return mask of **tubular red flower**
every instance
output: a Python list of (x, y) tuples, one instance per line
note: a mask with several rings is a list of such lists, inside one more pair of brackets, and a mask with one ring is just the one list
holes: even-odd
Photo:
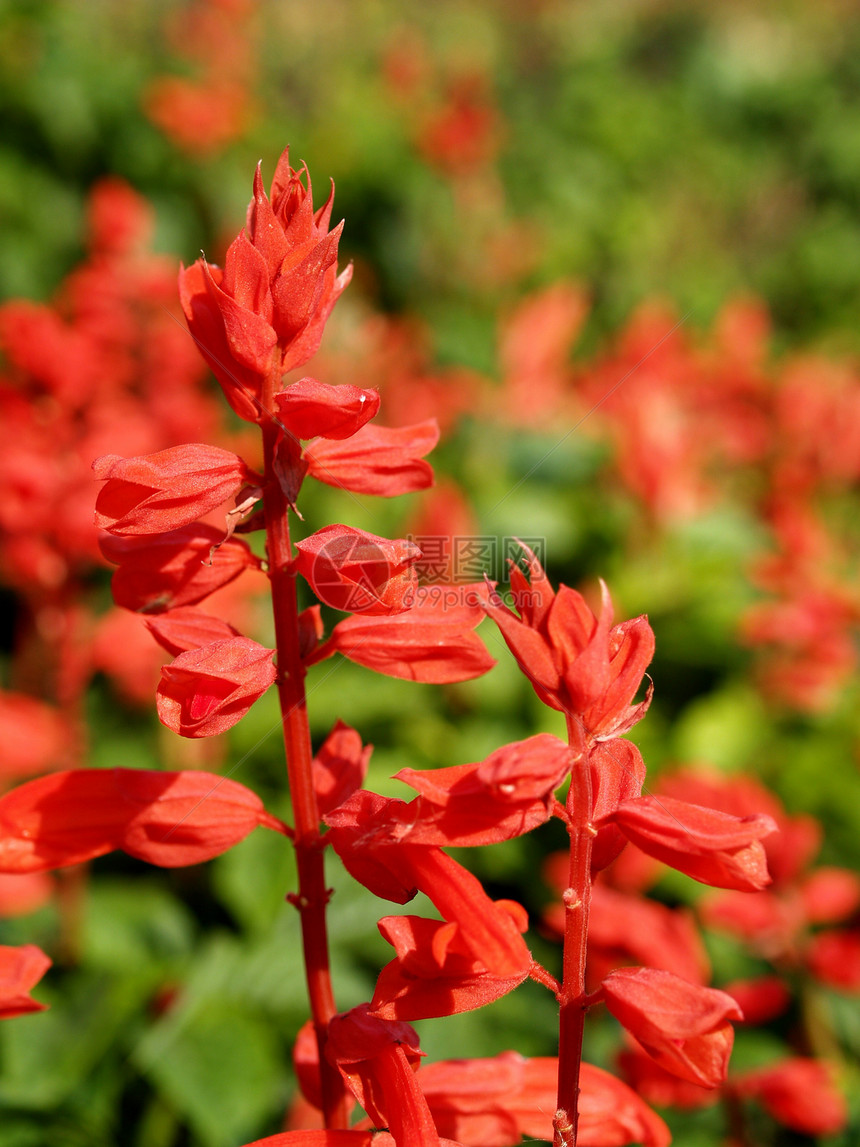
[(216, 641), (180, 654), (171, 664), (164, 666), (157, 694), (158, 715), (163, 724), (180, 735), (195, 738), (220, 734), (238, 722), (256, 701), (275, 681), (277, 674), (273, 661), (274, 652), (247, 638), (239, 636)]
[[(508, 1050), (493, 1058), (469, 1060), (455, 1059), (420, 1067), (418, 1077), (439, 1130), (474, 1147), (518, 1147), (524, 1137), (544, 1141), (553, 1140), (552, 1118), (556, 1108), (558, 1060), (554, 1058), (525, 1058)], [(667, 1126), (625, 1083), (589, 1063), (581, 1064), (580, 1114), (577, 1141), (583, 1147), (623, 1147), (634, 1142), (649, 1147), (668, 1147), (671, 1137)]]
[(390, 540), (344, 525), (332, 525), (297, 543), (298, 556), (294, 566), (306, 579), (320, 600), (336, 609), (369, 615), (394, 614), (411, 609), (417, 588), (417, 578), (411, 567), (420, 556), (420, 550), (411, 542), (404, 540)]
[(354, 662), (381, 673), (403, 679), (436, 684), (468, 680), (486, 673), (495, 664), (482, 642), (472, 631), (484, 617), (479, 602), (485, 594), (484, 587), (461, 586), (453, 587), (432, 586), (417, 588), (415, 603), (408, 612), (386, 618), (359, 615), (347, 618), (337, 624), (320, 652), (323, 657), (338, 652)]
[(118, 768), (74, 770), (56, 773), (24, 784), (0, 798), (0, 872), (17, 873), (37, 872), (79, 863), (118, 849), (159, 866), (174, 867), (199, 863), (227, 850), (260, 825), (282, 831), (284, 826), (266, 811), (257, 795), (238, 783), (203, 771), (166, 772)]
[(328, 439), (343, 439), (352, 437), (378, 413), (380, 402), (379, 391), (347, 385), (333, 386), (308, 377), (297, 381), (275, 396), (278, 416), (284, 427), (298, 438), (305, 439), (320, 437)]
[(309, 475), (329, 485), (361, 493), (389, 497), (428, 488), (433, 482), (432, 466), (422, 459), (439, 441), (439, 428), (435, 418), (423, 423), (397, 428), (365, 426), (342, 443), (323, 438), (309, 445), (304, 452)]
[(17, 947), (0, 945), (0, 1019), (7, 1019), (33, 1012), (43, 1010), (48, 1006), (30, 998), (29, 993), (51, 965), (52, 961), (36, 946), (29, 944)]
[(189, 525), (198, 518), (221, 505), (250, 481), (258, 481), (241, 458), (231, 452), (203, 444), (187, 444), (138, 458), (123, 458), (113, 455), (103, 456), (92, 463), (96, 479), (106, 482), (96, 500), (95, 526), (120, 536), (135, 536), (161, 533)]
[(211, 616), (191, 607), (172, 610), (146, 621), (147, 627), (157, 642), (173, 656), (223, 640), (227, 640), (242, 636), (235, 628), (219, 618)]
[[(411, 916), (399, 917), (382, 918), (378, 924), (382, 936), (396, 949), (397, 957), (381, 970), (371, 1005), (375, 1014), (388, 1019), (413, 1020), (454, 1014), (482, 1007), (510, 992), (528, 977), (532, 962), (527, 949), (523, 948), (521, 969), (515, 974), (499, 975), (492, 970), (493, 952), (487, 952), (487, 962), (479, 958), (460, 924)], [(508, 913), (518, 929), (523, 932), (529, 924), (524, 909), (514, 903), (499, 901), (494, 904), (494, 910)]]
[(767, 813), (742, 818), (668, 797), (648, 796), (623, 801), (606, 820), (617, 825), (628, 838), (646, 853), (703, 883), (723, 888), (745, 891), (759, 891), (770, 883), (765, 852), (760, 840), (779, 829), (776, 823)]
[(369, 1014), (369, 1005), (363, 1004), (349, 1012), (336, 1015), (329, 1024), (325, 1049), (326, 1058), (339, 1069), (347, 1085), (364, 1108), (375, 1125), (388, 1127), (398, 1147), (439, 1147), (439, 1138), (425, 1098), (415, 1077), (414, 1070), (423, 1054), (419, 1048), (417, 1035), (409, 1025), (398, 1021), (384, 1020)]
[(481, 762), (431, 770), (402, 769), (394, 776), (419, 791), (420, 796), (409, 806), (413, 810), (412, 827), (400, 838), (412, 844), (427, 844), (458, 847), (499, 842), (530, 831), (549, 818), (554, 791), (562, 782), (570, 767), (571, 755), (567, 744), (548, 734), (539, 735), (504, 746)]
[(725, 1080), (734, 1036), (730, 1021), (743, 1019), (743, 1014), (735, 1000), (726, 993), (688, 982), (668, 971), (642, 967), (618, 969), (605, 978), (602, 988), (607, 1008), (641, 1044), (658, 1064), (679, 1077), (703, 1087), (716, 1087)]
[(103, 533), (99, 542), (103, 555), (119, 566), (113, 576), (111, 585), (114, 601), (123, 608), (144, 613), (158, 613), (199, 603), (216, 590), (230, 583), (247, 568), (259, 569), (260, 563), (244, 542), (234, 537), (225, 540), (224, 531), (201, 522), (162, 534), (142, 537), (117, 537)]

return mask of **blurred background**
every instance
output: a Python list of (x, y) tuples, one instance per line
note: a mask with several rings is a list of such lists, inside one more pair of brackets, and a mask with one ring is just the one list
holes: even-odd
[[(337, 520), (383, 535), (446, 538), (451, 581), (456, 538), (484, 538), (487, 572), (504, 583), (512, 537), (539, 545), (551, 577), (594, 596), (598, 576), (610, 585), (618, 621), (647, 612), (657, 637), (652, 711), (635, 733), (656, 792), (704, 770), (727, 809), (772, 811), (785, 830), (771, 862), (779, 877), (754, 922), (676, 874), (632, 871), (608, 878), (615, 891), (699, 921), (701, 978), (718, 986), (769, 980), (779, 998), (737, 1034), (737, 1078), (792, 1057), (829, 1065), (827, 1081), (802, 1083), (800, 1112), (763, 1095), (683, 1097), (625, 1070), (688, 1147), (857, 1144), (860, 1112), (830, 1095), (857, 1092), (860, 1015), (860, 799), (857, 660), (860, 443), (860, 13), (851, 2), (732, 3), (446, 0), (420, 6), (385, 0), (0, 0), (0, 403), (6, 428), (0, 467), (3, 789), (50, 770), (84, 765), (225, 770), (287, 815), (275, 698), (267, 695), (228, 736), (184, 743), (158, 725), (152, 701), (162, 655), (137, 617), (111, 606), (110, 573), (92, 529), (92, 458), (210, 440), (253, 457), (253, 439), (231, 416), (178, 318), (176, 270), (200, 254), (217, 263), (242, 224), (257, 161), (267, 184), (285, 145), (295, 166), (307, 162), (318, 204), (336, 181), (335, 219), (347, 220), (339, 252), (356, 270), (310, 370), (323, 381), (380, 387), (383, 424), (440, 419), (436, 489), (387, 503), (323, 488), (302, 490), (306, 533)], [(282, 902), (294, 876), (279, 838), (260, 832), (208, 866), (164, 873), (117, 854), (49, 878), (0, 878), (0, 944), (40, 943), (56, 964), (37, 994), (52, 1010), (0, 1025), (0, 1146), (230, 1147), (279, 1130), (295, 1089), (288, 1052), (307, 1013), (292, 910)], [(375, 745), (368, 788), (405, 797), (393, 772), (478, 760), (508, 741), (559, 728), (486, 623), (480, 631), (499, 665), (481, 680), (438, 689), (376, 676), (354, 664), (325, 662), (309, 678), (313, 733), (320, 742), (339, 716)], [(547, 992), (530, 983), (486, 1010), (417, 1025), (429, 1057), (555, 1053), (555, 1011)], [(526, 838), (460, 855), (496, 895), (517, 898), (530, 909), (536, 955), (557, 971), (551, 854), (565, 842), (550, 825)], [(368, 998), (388, 951), (375, 922), (391, 909), (331, 869), (335, 989), (344, 1010)], [(260, 641), (272, 640), (262, 589), (251, 575), (220, 592), (223, 615)], [(587, 1057), (613, 1069), (621, 1043), (617, 1024), (594, 1022)]]

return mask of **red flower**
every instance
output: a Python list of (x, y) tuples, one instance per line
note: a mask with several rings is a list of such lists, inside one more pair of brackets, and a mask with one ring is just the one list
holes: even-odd
[(439, 428), (435, 418), (423, 423), (396, 428), (365, 426), (343, 442), (333, 442), (327, 436), (312, 443), (303, 451), (310, 475), (326, 484), (360, 493), (382, 496), (394, 496), (427, 488), (433, 484), (433, 470), (422, 458), (435, 447), (439, 438)]
[(414, 1072), (421, 1054), (416, 1033), (409, 1025), (398, 1021), (384, 1020), (369, 1014), (369, 1005), (365, 1004), (334, 1017), (328, 1027), (325, 1049), (326, 1058), (339, 1069), (347, 1085), (364, 1108), (374, 1125), (389, 1128), (398, 1146), (439, 1147), (440, 1142), (433, 1119)]
[[(525, 1058), (508, 1050), (493, 1058), (469, 1060), (456, 1059), (420, 1067), (418, 1077), (439, 1130), (473, 1147), (518, 1147), (524, 1138), (545, 1141), (553, 1140), (553, 1116), (557, 1103), (558, 1060), (554, 1058)], [(627, 1085), (591, 1063), (581, 1064), (580, 1115), (577, 1142), (581, 1147), (624, 1147), (633, 1142), (649, 1147), (668, 1147), (671, 1137), (667, 1126)]]
[(28, 993), (42, 977), (52, 962), (38, 947), (29, 944), (17, 947), (0, 945), (0, 1019), (6, 1019), (37, 1011), (44, 1010), (47, 1006), (32, 999)]
[(191, 607), (172, 610), (146, 621), (146, 625), (156, 641), (174, 657), (193, 649), (197, 649), (215, 642), (242, 636), (235, 628), (222, 620)]
[(770, 883), (765, 852), (760, 839), (779, 830), (776, 821), (765, 813), (742, 818), (668, 797), (657, 797), (650, 795), (625, 801), (606, 819), (620, 828), (627, 838), (648, 854), (703, 883), (729, 889), (759, 891)]
[(244, 542), (234, 537), (224, 540), (224, 531), (200, 522), (165, 533), (142, 537), (117, 537), (104, 533), (98, 542), (105, 557), (119, 566), (113, 576), (111, 584), (114, 602), (125, 609), (146, 613), (158, 613), (196, 604), (235, 579), (247, 568), (259, 569), (260, 563)]
[(570, 769), (571, 755), (567, 744), (548, 734), (539, 735), (504, 746), (481, 762), (431, 770), (401, 769), (395, 777), (417, 790), (420, 796), (410, 804), (412, 824), (400, 837), (410, 843), (461, 847), (499, 842), (530, 831), (549, 818), (554, 793)]
[(642, 1045), (658, 1064), (681, 1078), (704, 1087), (715, 1087), (725, 1080), (734, 1034), (730, 1021), (744, 1018), (740, 1009), (732, 997), (723, 992), (690, 983), (667, 971), (640, 967), (620, 969), (611, 973), (603, 982), (603, 993), (608, 1009)]
[[(372, 1002), (374, 1014), (390, 1019), (413, 1020), (454, 1014), (479, 1008), (510, 992), (527, 978), (532, 964), (528, 950), (523, 946), (521, 966), (516, 973), (499, 974), (493, 970), (494, 954), (490, 949), (476, 955), (476, 945), (470, 942), (468, 930), (456, 922), (446, 922), (411, 916), (381, 918), (378, 925), (383, 937), (396, 949), (397, 958), (384, 967), (379, 975)], [(495, 912), (509, 915), (518, 931), (526, 931), (528, 918), (521, 906), (513, 902), (499, 901), (492, 904)]]
[(635, 706), (631, 703), (654, 652), (654, 635), (644, 616), (611, 627), (612, 603), (604, 584), (601, 615), (597, 618), (580, 594), (564, 585), (555, 594), (534, 554), (523, 545), (528, 561), (529, 581), (515, 563), (511, 567), (511, 589), (519, 617), (496, 596), (484, 607), (496, 623), (515, 658), (542, 700), (551, 707), (576, 715), (586, 736), (604, 740), (622, 735), (645, 714), (651, 697)]
[(334, 190), (324, 205), (314, 213), (310, 181), (306, 170), (293, 171), (286, 150), (279, 160), (272, 183), (270, 200), (264, 192), (260, 167), (255, 173), (253, 194), (245, 228), (227, 250), (224, 271), (202, 260), (180, 273), (180, 295), (190, 331), (237, 414), (252, 422), (272, 413), (259, 408), (264, 383), (272, 368), (281, 374), (305, 364), (317, 350), (329, 313), (351, 277), (351, 267), (337, 276), (337, 251), (342, 225), (329, 232)]
[(0, 872), (19, 873), (36, 872), (76, 864), (120, 849), (135, 857), (167, 868), (196, 864), (226, 851), (260, 825), (283, 832), (283, 824), (266, 811), (257, 795), (236, 782), (202, 771), (166, 772), (119, 768), (74, 770), (56, 773), (24, 784), (0, 798)]
[(411, 608), (417, 587), (417, 578), (411, 567), (420, 555), (418, 548), (409, 541), (387, 539), (345, 525), (332, 525), (295, 544), (299, 553), (294, 566), (306, 579), (322, 602), (340, 610), (373, 615), (398, 613)]
[(106, 483), (96, 499), (95, 526), (121, 536), (156, 534), (189, 525), (202, 516), (221, 505), (245, 485), (259, 480), (237, 455), (217, 447), (200, 444), (189, 444), (175, 447), (142, 457), (126, 458), (110, 455), (99, 458), (92, 464), (96, 477)]
[(301, 440), (319, 436), (328, 439), (345, 439), (354, 435), (379, 411), (380, 399), (378, 391), (347, 385), (333, 386), (308, 377), (297, 381), (275, 396), (279, 420), (286, 429)]
[(741, 1096), (756, 1097), (778, 1122), (805, 1135), (814, 1136), (835, 1134), (844, 1129), (848, 1122), (848, 1112), (845, 1099), (836, 1086), (833, 1070), (829, 1064), (818, 1060), (796, 1057), (781, 1062), (766, 1068), (747, 1073), (732, 1082), (732, 1089)]
[(418, 587), (413, 607), (407, 612), (385, 618), (361, 614), (344, 619), (335, 626), (329, 639), (311, 659), (316, 660), (339, 652), (352, 661), (380, 673), (404, 679), (436, 684), (462, 681), (482, 675), (495, 664), (480, 639), (472, 631), (485, 617), (479, 603), (485, 592), (484, 587), (461, 586), (451, 587)]
[(169, 728), (183, 736), (196, 738), (217, 735), (232, 727), (245, 715), (252, 705), (275, 681), (278, 673), (273, 663), (274, 652), (245, 637), (238, 636), (216, 641), (180, 654), (171, 664), (164, 666), (157, 694), (158, 718)]
[(321, 816), (328, 814), (338, 807), (360, 788), (366, 774), (372, 746), (363, 746), (357, 731), (338, 720), (331, 732), (313, 759), (313, 776), (318, 808)]

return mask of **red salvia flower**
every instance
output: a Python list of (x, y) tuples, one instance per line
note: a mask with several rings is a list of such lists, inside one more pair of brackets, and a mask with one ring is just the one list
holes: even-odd
[(278, 418), (284, 428), (300, 439), (310, 439), (318, 436), (328, 439), (345, 439), (354, 435), (378, 413), (380, 402), (379, 391), (347, 385), (333, 386), (308, 377), (299, 380), (275, 396)]
[(106, 482), (96, 501), (95, 523), (98, 527), (120, 536), (156, 534), (186, 526), (222, 504), (246, 485), (261, 481), (237, 455), (217, 447), (201, 444), (187, 444), (138, 458), (123, 458), (113, 455), (103, 456), (92, 463), (96, 478)]
[(118, 768), (114, 769), (81, 769), (56, 773), (27, 783), (0, 797), (0, 872), (15, 873), (35, 872), (81, 863), (117, 849), (159, 866), (174, 867), (196, 864), (220, 854), (246, 837), (258, 824), (282, 832), (284, 825), (268, 813), (257, 795), (238, 783), (203, 771), (166, 772)]
[[(550, 1141), (554, 1138), (552, 1123), (557, 1101), (558, 1060), (554, 1058), (524, 1058), (514, 1051), (506, 1051), (495, 1057), (475, 1060), (455, 1059), (420, 1067), (418, 1077), (440, 1132), (453, 1136), (470, 1147), (518, 1147), (524, 1138)], [(634, 1142), (649, 1147), (668, 1147), (671, 1137), (667, 1125), (627, 1085), (600, 1068), (582, 1062), (579, 1124), (577, 1142), (582, 1147), (623, 1147)]]
[[(482, 1007), (510, 992), (528, 977), (532, 962), (528, 949), (523, 950), (521, 968), (514, 974), (498, 974), (492, 970), (492, 952), (487, 952), (487, 963), (477, 955), (465, 929), (460, 924), (409, 916), (401, 917), (394, 916), (381, 919), (378, 924), (382, 936), (396, 949), (397, 958), (383, 968), (379, 975), (372, 1002), (374, 1014), (390, 1019), (413, 1020), (454, 1014)], [(496, 911), (508, 913), (520, 932), (528, 928), (527, 913), (515, 902), (498, 901), (493, 905)]]
[(683, 1079), (704, 1087), (716, 1087), (725, 1080), (734, 1036), (730, 1020), (741, 1020), (743, 1015), (736, 1001), (724, 992), (690, 983), (668, 971), (640, 967), (615, 970), (603, 981), (602, 990), (608, 1009), (662, 1067)]
[(408, 806), (412, 812), (412, 826), (400, 838), (412, 844), (427, 844), (459, 847), (499, 842), (526, 833), (549, 819), (554, 792), (570, 769), (571, 755), (567, 744), (548, 734), (539, 735), (503, 746), (481, 762), (431, 770), (402, 769), (395, 777), (416, 789), (421, 795)]
[(202, 260), (180, 273), (180, 294), (189, 329), (237, 414), (254, 422), (264, 414), (260, 406), (264, 381), (273, 368), (281, 374), (305, 364), (316, 352), (329, 314), (351, 276), (351, 267), (337, 276), (337, 248), (343, 224), (329, 231), (334, 190), (325, 204), (314, 213), (310, 183), (306, 170), (293, 171), (286, 150), (279, 160), (271, 186), (271, 199), (265, 195), (259, 166), (256, 172), (245, 228), (227, 251), (224, 271)]
[(703, 883), (729, 889), (759, 891), (770, 883), (765, 852), (760, 839), (779, 830), (776, 821), (765, 813), (741, 818), (672, 798), (649, 795), (622, 802), (607, 819), (619, 827), (625, 836), (645, 852)]
[(779, 1123), (804, 1135), (815, 1136), (830, 1136), (846, 1128), (849, 1116), (845, 1099), (836, 1085), (835, 1073), (831, 1065), (820, 1060), (794, 1057), (765, 1068), (746, 1073), (731, 1082), (732, 1090), (738, 1095), (756, 1098)]
[(274, 652), (245, 637), (238, 636), (224, 639), (180, 654), (171, 664), (164, 666), (157, 694), (158, 717), (166, 726), (182, 736), (198, 738), (220, 734), (238, 722), (256, 701), (275, 681), (278, 674), (273, 662)]
[(447, 587), (437, 586), (417, 589), (414, 606), (407, 612), (384, 618), (362, 614), (344, 619), (335, 626), (328, 641), (316, 651), (310, 660), (317, 660), (339, 652), (352, 661), (380, 673), (403, 679), (436, 684), (462, 681), (482, 675), (495, 664), (480, 639), (472, 631), (485, 617), (479, 603), (485, 592), (484, 587), (461, 586)]
[(118, 537), (103, 533), (99, 542), (103, 555), (119, 567), (113, 575), (111, 586), (115, 603), (123, 608), (144, 613), (157, 613), (199, 603), (216, 590), (230, 583), (248, 568), (260, 569), (260, 562), (251, 552), (246, 543), (235, 537), (224, 540), (224, 531), (199, 522), (169, 532), (143, 537)]
[(411, 567), (421, 554), (419, 548), (407, 540), (390, 540), (345, 525), (332, 525), (295, 544), (299, 552), (295, 562), (296, 569), (305, 577), (320, 600), (336, 609), (372, 615), (393, 614), (410, 609), (414, 601), (418, 580)]
[(367, 1112), (374, 1125), (388, 1127), (398, 1147), (439, 1147), (439, 1139), (432, 1116), (414, 1071), (422, 1054), (414, 1028), (403, 1022), (379, 1019), (369, 1013), (369, 1005), (364, 1004), (350, 1011), (334, 1016), (328, 1027), (325, 1049), (326, 1058), (339, 1069), (347, 1085)]
[(0, 945), (0, 1019), (6, 1019), (37, 1011), (43, 1010), (48, 1006), (30, 998), (29, 993), (53, 962), (37, 947), (30, 944), (17, 947)]
[(389, 497), (425, 489), (433, 484), (433, 468), (422, 458), (438, 444), (439, 428), (435, 418), (423, 423), (396, 428), (365, 426), (345, 441), (337, 442), (325, 437), (310, 444), (304, 452), (309, 475), (326, 484), (360, 493)]
[(511, 567), (511, 590), (519, 616), (495, 596), (484, 607), (497, 625), (520, 666), (542, 700), (551, 707), (576, 715), (586, 736), (602, 739), (617, 737), (630, 729), (645, 713), (651, 697), (635, 706), (631, 703), (654, 652), (654, 635), (644, 615), (612, 627), (612, 605), (607, 588), (602, 586), (602, 610), (597, 618), (580, 594), (566, 586), (553, 591), (535, 555), (523, 545), (528, 562), (529, 580), (515, 563)]
[[(332, 1130), (315, 1129), (311, 1130), (294, 1130), (280, 1133), (246, 1145), (246, 1147), (400, 1147), (392, 1135), (384, 1131), (366, 1130)], [(466, 1147), (448, 1139), (437, 1138), (430, 1143), (442, 1147)]]

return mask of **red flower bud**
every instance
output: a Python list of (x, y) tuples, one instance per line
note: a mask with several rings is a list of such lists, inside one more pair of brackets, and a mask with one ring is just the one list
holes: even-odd
[(379, 410), (380, 400), (378, 391), (346, 385), (333, 386), (308, 377), (297, 381), (275, 396), (278, 416), (284, 427), (298, 438), (308, 439), (320, 436), (327, 439), (344, 439), (355, 435)]
[(174, 657), (184, 652), (217, 642), (242, 636), (236, 629), (221, 619), (211, 616), (191, 607), (171, 610), (145, 622), (156, 641)]
[(337, 276), (337, 247), (343, 224), (328, 232), (334, 191), (324, 206), (314, 213), (309, 177), (306, 189), (302, 181), (308, 173), (291, 169), (287, 151), (280, 158), (272, 183), (271, 200), (265, 195), (260, 168), (255, 172), (253, 193), (245, 229), (227, 250), (224, 272), (202, 260), (180, 273), (180, 295), (189, 328), (237, 415), (254, 422), (265, 414), (260, 405), (265, 380), (272, 369), (284, 373), (302, 365), (317, 351), (329, 313), (351, 277), (351, 267)]
[(318, 809), (322, 817), (338, 807), (360, 788), (366, 774), (372, 746), (363, 746), (359, 733), (339, 720), (313, 759), (313, 777)]
[(44, 1010), (47, 1006), (32, 999), (28, 993), (42, 977), (52, 962), (38, 947), (29, 944), (17, 947), (0, 945), (0, 1019), (6, 1019), (32, 1012)]
[(257, 795), (236, 782), (201, 771), (167, 772), (119, 768), (115, 769), (82, 769), (56, 773), (24, 784), (0, 798), (0, 872), (17, 873), (36, 872), (80, 863), (116, 849), (165, 868), (197, 864), (229, 849), (259, 824), (282, 832), (283, 825), (268, 813)]
[(181, 653), (171, 664), (164, 666), (157, 694), (157, 710), (161, 722), (180, 735), (188, 737), (205, 737), (222, 733), (237, 723), (276, 679), (277, 672), (273, 663), (274, 652), (245, 637), (232, 637)]
[(435, 418), (423, 423), (396, 428), (365, 426), (342, 443), (323, 438), (309, 445), (304, 453), (310, 475), (320, 481), (333, 486), (361, 493), (390, 497), (427, 488), (433, 484), (433, 468), (422, 459), (439, 441), (439, 428)]
[(744, 891), (759, 891), (770, 883), (765, 852), (760, 840), (779, 829), (776, 823), (768, 814), (739, 817), (667, 797), (657, 797), (648, 795), (625, 801), (606, 819), (620, 828), (627, 838), (649, 855), (705, 884)]
[(196, 604), (232, 581), (246, 568), (259, 568), (260, 563), (244, 542), (234, 537), (224, 540), (224, 531), (200, 522), (165, 533), (142, 537), (118, 537), (104, 533), (98, 542), (106, 560), (119, 564), (111, 583), (114, 600), (122, 608), (145, 613), (156, 613)]
[(127, 458), (111, 455), (101, 457), (92, 464), (96, 477), (106, 483), (96, 499), (95, 526), (121, 536), (156, 534), (186, 526), (220, 505), (255, 478), (241, 458), (231, 452), (203, 444), (189, 444), (170, 448), (144, 457)]
[(743, 1015), (735, 1000), (724, 992), (692, 984), (669, 972), (651, 968), (623, 968), (611, 973), (603, 982), (603, 992), (608, 1009), (641, 1044), (658, 1064), (679, 1077), (703, 1087), (716, 1087), (725, 1080), (734, 1036), (730, 1021), (743, 1019)]
[(413, 543), (403, 540), (389, 540), (348, 526), (332, 525), (297, 543), (296, 568), (306, 579), (322, 602), (340, 610), (374, 615), (398, 613), (411, 608), (417, 587), (417, 578), (411, 567), (420, 556), (420, 550)]

